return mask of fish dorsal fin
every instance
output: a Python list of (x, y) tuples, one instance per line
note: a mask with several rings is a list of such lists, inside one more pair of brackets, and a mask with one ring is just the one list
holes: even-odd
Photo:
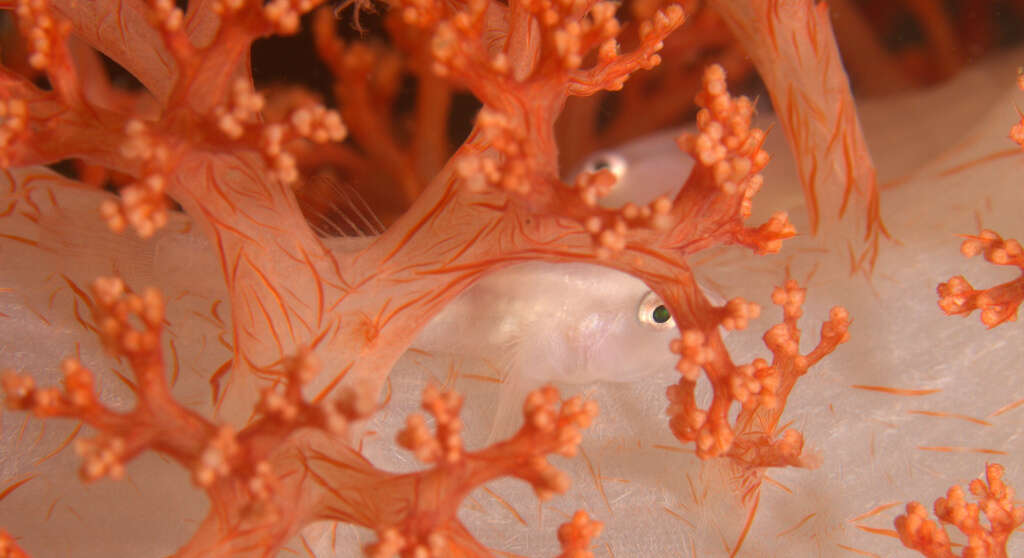
[(385, 227), (365, 200), (352, 185), (321, 174), (312, 177), (297, 194), (300, 207), (315, 232), (322, 237), (371, 237), (383, 234)]

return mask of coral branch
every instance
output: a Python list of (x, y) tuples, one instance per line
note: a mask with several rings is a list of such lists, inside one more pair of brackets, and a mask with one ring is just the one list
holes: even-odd
[[(124, 464), (147, 449), (153, 448), (190, 465), (196, 461), (202, 441), (211, 437), (213, 426), (174, 402), (164, 376), (160, 335), (163, 325), (163, 300), (155, 290), (147, 290), (141, 295), (126, 292), (123, 282), (114, 278), (97, 280), (93, 285), (94, 317), (103, 345), (113, 355), (126, 357), (135, 376), (134, 388), (139, 400), (135, 410), (127, 414), (117, 413), (103, 406), (94, 393), (94, 375), (75, 358), (67, 358), (62, 364), (65, 386), (64, 392), (54, 388), (36, 388), (31, 376), (7, 373), (2, 378), (9, 408), (33, 411), (38, 417), (64, 417), (81, 419), (101, 432), (94, 440), (77, 442), (76, 451), (83, 457), (82, 478), (91, 481), (107, 475), (118, 480), (124, 473)], [(134, 318), (142, 322), (142, 330), (132, 326)]]
[(962, 276), (956, 276), (937, 287), (939, 307), (948, 315), (960, 314), (965, 316), (976, 310), (980, 310), (981, 321), (990, 329), (1005, 322), (1016, 320), (1019, 306), (1024, 302), (1024, 251), (1018, 241), (1011, 239), (1005, 240), (998, 234), (990, 230), (984, 230), (976, 236), (966, 236), (961, 246), (961, 253), (966, 257), (972, 257), (982, 253), (988, 262), (996, 265), (1018, 267), (1021, 271), (1021, 277), (987, 289), (977, 290)]
[[(138, 399), (136, 409), (126, 414), (117, 413), (103, 406), (94, 393), (94, 374), (71, 357), (63, 362), (65, 389), (37, 388), (30, 376), (7, 373), (2, 378), (9, 408), (32, 411), (39, 417), (64, 417), (81, 419), (101, 432), (95, 440), (79, 441), (76, 449), (84, 459), (82, 475), (86, 481), (108, 476), (117, 479), (124, 475), (124, 464), (147, 449), (153, 449), (172, 458), (193, 471), (197, 484), (207, 488), (222, 476), (257, 477), (254, 473), (269, 453), (295, 430), (305, 427), (322, 428), (341, 435), (349, 421), (367, 414), (373, 409), (347, 393), (344, 399), (313, 405), (303, 401), (300, 387), (313, 379), (319, 369), (316, 359), (306, 351), (284, 362), (285, 389), (283, 393), (272, 387), (264, 388), (258, 409), (264, 416), (237, 434), (231, 426), (217, 426), (175, 402), (166, 381), (160, 336), (163, 325), (163, 300), (157, 291), (149, 289), (140, 295), (128, 292), (120, 278), (98, 279), (93, 286), (95, 302), (94, 315), (104, 346), (113, 355), (127, 358), (135, 377), (134, 389)], [(136, 329), (131, 322), (141, 320), (144, 329)]]
[[(523, 407), (525, 424), (512, 438), (476, 452), (466, 452), (462, 445), (460, 417), (461, 397), (453, 392), (442, 392), (429, 386), (423, 394), (423, 406), (435, 419), (436, 429), (432, 435), (423, 417), (413, 414), (397, 437), (399, 444), (411, 450), (423, 461), (434, 464), (432, 469), (405, 475), (393, 475), (377, 470), (356, 455), (328, 455), (314, 450), (305, 464), (312, 479), (329, 494), (318, 515), (325, 518), (352, 522), (375, 529), (379, 540), (366, 548), (367, 555), (375, 557), (404, 557), (482, 556), (487, 554), (455, 517), (461, 502), (474, 488), (497, 478), (511, 476), (528, 482), (539, 499), (544, 500), (568, 490), (568, 477), (548, 463), (546, 456), (555, 453), (566, 456), (574, 456), (581, 440), (580, 430), (589, 426), (597, 411), (595, 402), (572, 398), (559, 405), (558, 392), (550, 386), (530, 393)], [(600, 529), (583, 518), (574, 532), (565, 531), (566, 549), (575, 549), (596, 535)]]
[(735, 423), (740, 426), (738, 437), (729, 456), (754, 468), (777, 466), (810, 466), (814, 464), (802, 456), (803, 436), (796, 430), (786, 430), (778, 439), (776, 430), (787, 400), (798, 379), (823, 358), (849, 339), (850, 316), (843, 307), (837, 306), (831, 309), (828, 320), (822, 324), (818, 343), (807, 355), (799, 354), (801, 332), (796, 323), (803, 314), (802, 307), (807, 289), (800, 288), (795, 280), (790, 279), (781, 287), (777, 287), (772, 294), (772, 302), (783, 309), (783, 321), (769, 329), (762, 339), (774, 356), (771, 366), (760, 360), (754, 360), (752, 371), (749, 367), (741, 367), (743, 374), (737, 394), (743, 394), (745, 385), (751, 377), (758, 379), (762, 388), (760, 392), (747, 388), (752, 393), (758, 393), (758, 399), (753, 403), (740, 398), (743, 407)]
[[(766, 136), (762, 130), (752, 127), (753, 105), (747, 97), (732, 98), (727, 90), (724, 69), (713, 64), (705, 70), (702, 89), (695, 99), (700, 109), (697, 116), (698, 134), (682, 134), (677, 140), (681, 149), (691, 155), (697, 163), (685, 186), (677, 196), (678, 224), (674, 236), (685, 238), (688, 252), (701, 249), (708, 240), (724, 236), (730, 240), (753, 248), (758, 253), (777, 252), (781, 247), (781, 241), (796, 234), (785, 213), (778, 213), (758, 228), (741, 228), (742, 222), (751, 215), (752, 200), (763, 184), (761, 171), (771, 158), (761, 147)], [(703, 214), (699, 221), (692, 217), (699, 206)], [(700, 207), (710, 201), (710, 207)]]
[[(94, 374), (71, 357), (63, 362), (65, 389), (37, 388), (31, 376), (6, 372), (1, 379), (8, 408), (31, 411), (41, 418), (62, 417), (80, 419), (100, 432), (94, 439), (76, 441), (76, 451), (83, 459), (81, 477), (88, 482), (107, 476), (116, 480), (124, 477), (126, 464), (144, 451), (153, 450), (169, 457), (191, 471), (194, 483), (208, 492), (218, 509), (216, 513), (253, 521), (246, 513), (253, 501), (267, 503), (271, 519), (281, 517), (288, 497), (279, 493), (281, 481), (270, 462), (275, 453), (282, 451), (291, 435), (301, 429), (318, 429), (336, 438), (345, 435), (349, 424), (370, 414), (374, 409), (373, 399), (347, 388), (338, 398), (307, 403), (301, 390), (320, 371), (316, 358), (306, 350), (282, 361), (282, 385), (265, 387), (256, 409), (260, 416), (239, 432), (229, 424), (216, 425), (175, 401), (166, 380), (160, 336), (164, 321), (164, 304), (158, 291), (149, 288), (141, 296), (127, 291), (120, 278), (98, 279), (93, 285), (94, 317), (104, 347), (114, 356), (126, 358), (134, 374), (137, 403), (132, 411), (120, 414), (105, 407), (94, 394)], [(268, 519), (266, 510), (256, 518), (258, 524)], [(303, 518), (298, 511), (289, 517), (294, 522)], [(296, 529), (302, 525), (285, 522), (286, 528)]]
[[(591, 1), (575, 4), (540, 1), (515, 1), (506, 6), (475, 0), (458, 10), (443, 2), (399, 2), (396, 7), (404, 24), (429, 37), (434, 71), (458, 85), (468, 87), (488, 110), (482, 114), (481, 128), (514, 129), (521, 137), (513, 142), (523, 152), (514, 154), (512, 161), (498, 162), (490, 174), (510, 174), (501, 186), (523, 194), (528, 185), (540, 185), (557, 180), (557, 152), (555, 148), (553, 125), (569, 95), (586, 95), (604, 89), (619, 89), (632, 72), (657, 65), (661, 59), (655, 54), (662, 46), (662, 40), (684, 22), (682, 8), (674, 4), (657, 13), (642, 26), (642, 44), (633, 52), (620, 56), (616, 39), (621, 29), (612, 3)], [(597, 50), (597, 61), (590, 68), (582, 68), (585, 56)], [(474, 160), (463, 164), (479, 168), (482, 163)], [(507, 155), (508, 149), (499, 149)]]
[[(668, 388), (670, 427), (677, 438), (685, 442), (696, 441), (698, 457), (725, 455), (750, 468), (810, 465), (801, 458), (803, 439), (799, 431), (787, 430), (779, 439), (775, 430), (789, 394), (799, 377), (848, 338), (849, 316), (842, 307), (832, 308), (829, 320), (822, 324), (819, 344), (805, 356), (799, 353), (800, 331), (796, 323), (801, 316), (805, 290), (789, 279), (783, 287), (776, 288), (772, 296), (773, 302), (783, 308), (783, 321), (765, 332), (764, 342), (774, 356), (771, 366), (764, 359), (757, 359), (750, 364), (738, 366), (730, 361), (718, 333), (712, 330), (710, 334), (697, 330), (687, 330), (681, 339), (673, 343), (672, 350), (681, 356), (679, 368), (683, 378)], [(720, 324), (731, 329), (745, 329), (747, 320), (758, 315), (757, 306), (735, 299), (719, 310)], [(715, 392), (708, 410), (698, 408), (695, 396), (696, 380), (701, 367), (707, 372)], [(735, 400), (743, 406), (733, 426), (728, 423), (728, 412)]]
[(80, 104), (80, 83), (68, 48), (67, 39), (72, 27), (69, 22), (55, 14), (47, 0), (19, 0), (16, 9), (20, 31), (25, 37), (30, 37), (28, 62), (33, 69), (45, 71), (56, 94), (61, 101), (71, 107)]
[(765, 82), (797, 163), (810, 217), (812, 232), (816, 232), (826, 223), (831, 230), (849, 214), (851, 233), (846, 238), (854, 249), (854, 268), (872, 269), (876, 260), (879, 240), (889, 236), (881, 220), (879, 194), (875, 170), (856, 113), (848, 79), (844, 71), (832, 30), (827, 4), (804, 0), (797, 1), (761, 0), (746, 2), (731, 0), (714, 0), (709, 4), (721, 14), (754, 63)]
[[(662, 40), (683, 23), (684, 15), (680, 6), (672, 5), (643, 24), (640, 33), (641, 45), (629, 54), (619, 55), (617, 38), (621, 27), (615, 16), (616, 7), (613, 3), (591, 1), (575, 4), (543, 1), (514, 1), (506, 9), (480, 1), (468, 3), (465, 10), (453, 13), (450, 7), (440, 2), (399, 2), (403, 23), (432, 33), (432, 50), (435, 60), (435, 71), (466, 84), (487, 105), (504, 106), (502, 89), (521, 90), (544, 82), (561, 81), (569, 86), (568, 93), (574, 95), (588, 95), (603, 89), (618, 90), (633, 71), (657, 65), (661, 60), (655, 53), (663, 47)], [(597, 62), (589, 68), (581, 68), (585, 55), (597, 49)], [(487, 40), (505, 35), (502, 45), (488, 45)], [(540, 37), (531, 37), (535, 27), (539, 29)]]
[[(1014, 504), (1014, 489), (1002, 481), (1003, 467), (998, 464), (987, 464), (985, 481), (973, 479), (969, 486), (970, 493), (977, 499), (978, 503), (967, 503), (963, 489), (959, 486), (954, 486), (949, 489), (945, 498), (938, 498), (934, 505), (935, 515), (940, 521), (951, 524), (968, 537), (961, 556), (965, 558), (1004, 558), (1008, 556), (1006, 546), (1009, 537), (1015, 529), (1024, 523), (1024, 507)], [(945, 530), (927, 517), (927, 510), (917, 502), (910, 502), (906, 508), (907, 513), (896, 518), (895, 526), (903, 545), (917, 551), (928, 558), (955, 558), (951, 542)], [(987, 527), (981, 523), (979, 512), (984, 514), (988, 522)]]
[[(570, 98), (558, 123), (560, 157), (566, 168), (576, 168), (585, 156), (625, 143), (631, 139), (674, 126), (693, 109), (693, 97), (700, 88), (702, 75), (706, 66), (715, 63), (722, 65), (739, 84), (753, 69), (753, 64), (740, 45), (734, 40), (718, 14), (702, 2), (683, 2), (683, 8), (687, 16), (684, 32), (674, 33), (665, 39), (663, 49), (658, 53), (663, 62), (649, 71), (634, 73), (620, 92), (605, 92), (582, 98)], [(659, 3), (635, 3), (629, 5), (629, 13), (634, 22), (650, 21)], [(639, 31), (640, 25), (624, 22), (619, 40), (629, 43), (634, 30)]]
[(120, 148), (125, 117), (101, 107), (92, 107), (88, 110), (72, 107), (55, 92), (42, 91), (26, 79), (0, 67), (0, 168), (50, 163), (66, 158), (75, 157), (124, 172), (134, 173), (136, 166), (121, 155)]

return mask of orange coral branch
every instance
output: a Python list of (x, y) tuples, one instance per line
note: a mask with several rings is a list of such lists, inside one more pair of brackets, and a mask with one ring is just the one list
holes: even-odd
[(968, 258), (982, 253), (988, 262), (997, 265), (1017, 267), (1021, 270), (1021, 277), (985, 290), (975, 290), (963, 276), (956, 276), (937, 287), (940, 308), (948, 315), (967, 315), (976, 310), (980, 310), (981, 321), (990, 329), (1005, 322), (1016, 320), (1018, 308), (1024, 301), (1024, 253), (1019, 242), (1013, 239), (1005, 240), (995, 232), (984, 229), (978, 236), (966, 236), (961, 246), (961, 253)]
[[(767, 86), (784, 132), (792, 148), (803, 186), (813, 233), (826, 224), (832, 229), (846, 217), (853, 232), (849, 239), (856, 248), (857, 256), (853, 262), (863, 262), (869, 270), (874, 266), (880, 238), (889, 236), (880, 217), (879, 194), (875, 170), (854, 107), (853, 98), (832, 31), (827, 4), (804, 0), (793, 2), (766, 0), (743, 2), (728, 0), (715, 0), (710, 3), (721, 14), (753, 60)], [(832, 244), (838, 249), (843, 243)]]
[[(75, 441), (76, 452), (83, 457), (82, 476), (87, 482), (106, 476), (116, 479), (124, 477), (126, 463), (148, 449), (168, 456), (192, 471), (194, 483), (207, 490), (221, 514), (239, 517), (253, 500), (267, 503), (281, 511), (285, 501), (277, 502), (286, 475), (278, 476), (268, 460), (296, 430), (313, 427), (341, 436), (351, 421), (365, 416), (373, 410), (367, 399), (358, 397), (350, 390), (332, 401), (310, 404), (304, 399), (300, 388), (311, 381), (319, 369), (317, 361), (307, 352), (283, 361), (284, 386), (264, 388), (257, 409), (261, 416), (239, 432), (227, 425), (216, 425), (176, 402), (171, 395), (163, 360), (160, 335), (165, 321), (162, 297), (152, 288), (141, 295), (130, 293), (119, 279), (100, 279), (92, 287), (94, 317), (104, 346), (114, 355), (127, 358), (135, 377), (134, 390), (138, 401), (134, 410), (121, 414), (101, 405), (93, 389), (93, 374), (72, 357), (63, 362), (65, 389), (37, 388), (31, 376), (6, 372), (1, 378), (8, 408), (31, 411), (40, 417), (74, 417), (100, 431), (94, 439)], [(298, 524), (284, 520), (274, 528), (297, 529)], [(257, 525), (266, 518), (256, 518)], [(207, 534), (200, 530), (200, 540)]]
[[(457, 393), (429, 387), (423, 393), (423, 407), (435, 418), (436, 428), (432, 434), (421, 415), (411, 415), (397, 438), (399, 444), (414, 452), (421, 461), (434, 464), (433, 468), (417, 473), (396, 476), (376, 469), (355, 452), (345, 451), (335, 458), (314, 450), (303, 464), (314, 483), (323, 488), (328, 497), (318, 507), (317, 516), (367, 526), (377, 531), (379, 539), (365, 548), (367, 555), (374, 557), (411, 557), (488, 556), (487, 552), (465, 529), (455, 515), (461, 502), (475, 488), (496, 478), (510, 476), (529, 482), (539, 499), (544, 500), (569, 488), (567, 476), (550, 465), (545, 456), (556, 453), (565, 456), (574, 456), (581, 440), (580, 430), (587, 427), (597, 412), (596, 405), (575, 397), (560, 404), (555, 388), (546, 387), (531, 393), (523, 406), (525, 424), (513, 438), (475, 452), (466, 452), (462, 446), (460, 410), (462, 401)], [(574, 531), (565, 533), (564, 548), (573, 550), (599, 533), (599, 526), (581, 520)]]
[[(1014, 504), (1014, 490), (1002, 480), (1003, 466), (996, 464), (987, 464), (985, 480), (975, 479), (969, 485), (970, 493), (977, 499), (978, 503), (967, 503), (963, 489), (959, 486), (950, 487), (945, 498), (938, 498), (933, 506), (937, 519), (957, 527), (968, 539), (962, 554), (963, 558), (1007, 558), (1006, 544), (1009, 537), (1015, 529), (1024, 523), (1024, 507)], [(925, 508), (917, 502), (907, 504), (907, 513), (896, 518), (895, 527), (904, 546), (916, 550), (928, 558), (955, 558), (949, 537), (940, 526), (928, 518)], [(989, 522), (987, 526), (980, 522), (979, 513), (983, 513)]]

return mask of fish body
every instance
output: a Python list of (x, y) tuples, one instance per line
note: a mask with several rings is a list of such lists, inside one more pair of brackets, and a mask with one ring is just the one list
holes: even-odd
[(553, 381), (576, 383), (637, 381), (655, 371), (670, 368), (674, 362), (668, 348), (675, 326), (670, 322), (656, 323), (652, 317), (640, 315), (651, 290), (640, 280), (612, 269), (586, 264), (554, 264), (537, 262), (518, 265), (485, 276), (433, 319), (418, 338), (415, 346), (421, 349), (489, 359), (511, 374), (540, 382)]

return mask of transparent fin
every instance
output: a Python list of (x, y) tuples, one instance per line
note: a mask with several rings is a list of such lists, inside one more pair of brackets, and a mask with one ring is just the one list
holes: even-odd
[(381, 235), (386, 228), (356, 189), (349, 184), (340, 182), (324, 175), (317, 175), (310, 179), (305, 189), (298, 192), (297, 197), (301, 209), (315, 232), (322, 237), (368, 237)]

